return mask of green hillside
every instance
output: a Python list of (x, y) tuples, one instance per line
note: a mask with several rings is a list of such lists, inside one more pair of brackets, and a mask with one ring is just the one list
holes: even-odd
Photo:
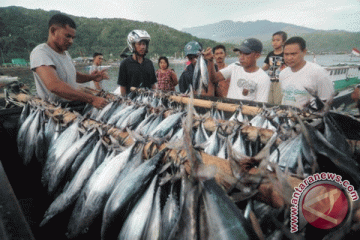
[[(356, 33), (343, 31), (316, 31), (316, 32), (305, 34), (297, 35), (302, 37), (306, 40), (308, 52), (309, 51), (319, 54), (322, 53), (350, 53), (353, 47), (360, 49), (360, 32)], [(264, 52), (272, 51), (271, 40), (264, 42)], [(289, 34), (288, 38), (294, 36), (293, 34)]]
[[(151, 40), (149, 52), (148, 56), (162, 55), (169, 56), (173, 56), (176, 52), (176, 56), (181, 56), (184, 47), (186, 43), (192, 40), (198, 41), (205, 47), (212, 47), (219, 43), (206, 39), (201, 39), (169, 27), (151, 22), (145, 22), (133, 21), (125, 19), (101, 19), (70, 16), (74, 19), (77, 25), (77, 35), (73, 45), (69, 50), (70, 54), (74, 58), (81, 56), (90, 56), (95, 52), (102, 52), (106, 58), (110, 58), (119, 59), (121, 51), (126, 47), (126, 39), (129, 32), (134, 29), (144, 29), (150, 34)], [(31, 50), (37, 45), (41, 43), (46, 42), (48, 33), (47, 25), (51, 16), (58, 12), (54, 11), (32, 10), (20, 7), (5, 7), (0, 9), (0, 52), (1, 56), (0, 61), (6, 62), (10, 62), (12, 58), (24, 58), (28, 60)], [(233, 47), (230, 43), (225, 45), (230, 49)]]

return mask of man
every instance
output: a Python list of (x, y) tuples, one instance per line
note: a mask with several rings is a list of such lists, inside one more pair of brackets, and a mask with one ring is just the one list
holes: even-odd
[[(202, 52), (202, 45), (198, 42), (194, 41), (190, 41), (185, 45), (184, 50), (185, 55), (188, 59), (190, 63), (186, 68), (181, 75), (179, 79), (179, 88), (181, 93), (184, 93), (190, 90), (190, 86), (193, 82), (193, 78), (195, 67), (197, 63), (198, 54)], [(201, 95), (204, 96), (214, 96), (214, 86), (210, 81), (209, 84), (207, 91), (203, 90), (202, 91)], [(195, 94), (196, 89), (193, 89), (193, 90)]]
[(292, 37), (285, 42), (284, 47), (284, 58), (285, 62), (288, 67), (281, 71), (279, 78), (281, 85), (283, 95), (282, 104), (303, 108), (307, 106), (314, 98), (312, 95), (317, 95), (322, 101), (326, 101), (333, 95), (334, 91), (333, 85), (325, 69), (317, 64), (303, 60), (306, 54), (306, 43), (304, 39), (300, 37)]
[[(104, 58), (102, 53), (95, 52), (93, 55), (93, 64), (90, 68), (89, 73), (91, 74), (95, 74), (100, 71), (100, 69), (102, 62)], [(91, 88), (93, 88), (98, 90), (102, 90), (102, 86), (101, 82), (91, 81), (90, 84)]]
[(62, 14), (56, 14), (50, 19), (49, 24), (48, 38), (47, 42), (39, 45), (32, 50), (30, 57), (30, 67), (33, 72), (38, 96), (43, 99), (52, 102), (58, 102), (79, 101), (91, 104), (97, 108), (103, 108), (108, 103), (106, 99), (89, 94), (77, 89), (77, 83), (82, 83), (90, 81), (98, 81), (108, 78), (105, 72), (98, 72), (92, 75), (83, 74), (76, 71), (75, 67), (69, 54), (67, 51), (72, 44), (76, 34), (76, 24), (72, 19)]
[[(252, 38), (248, 38), (237, 48), (233, 50), (239, 53), (239, 63), (234, 63), (216, 73), (214, 66), (208, 68), (211, 81), (216, 83), (223, 81), (230, 77), (230, 83), (227, 98), (263, 102), (267, 102), (270, 88), (270, 81), (269, 77), (262, 69), (258, 67), (256, 61), (261, 56), (262, 48), (262, 44), (258, 39)], [(209, 60), (209, 65), (214, 65), (213, 61), (213, 56), (211, 49), (207, 49), (204, 54), (205, 58)]]
[(155, 69), (153, 64), (151, 60), (144, 57), (148, 51), (149, 44), (150, 40), (150, 35), (144, 30), (132, 30), (128, 35), (127, 42), (129, 50), (132, 54), (121, 62), (119, 72), (118, 81), (118, 85), (120, 85), (120, 94), (124, 96), (130, 93), (130, 87), (154, 88), (157, 81), (155, 73)]
[[(216, 72), (228, 66), (227, 65), (225, 62), (226, 54), (226, 49), (224, 45), (218, 45), (213, 48), (213, 52), (215, 61), (215, 68)], [(229, 78), (224, 81), (219, 82), (215, 84), (214, 89), (215, 87), (215, 96), (218, 97), (227, 97), (227, 94), (230, 82), (230, 80)]]
[(189, 63), (186, 68), (181, 75), (179, 79), (179, 89), (181, 93), (185, 93), (189, 90), (189, 86), (192, 84), (194, 71), (196, 63), (197, 63), (198, 53), (202, 52), (202, 47), (200, 43), (195, 41), (190, 41), (185, 45), (184, 49), (185, 57), (188, 58)]

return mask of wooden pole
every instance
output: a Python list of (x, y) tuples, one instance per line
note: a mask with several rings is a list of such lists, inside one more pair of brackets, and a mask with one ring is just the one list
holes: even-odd
[[(210, 109), (214, 107), (220, 110), (228, 112), (234, 112), (238, 109), (239, 109), (240, 105), (227, 103), (215, 102), (207, 100), (198, 99), (194, 99), (193, 102), (194, 106), (199, 107), (206, 108)], [(241, 105), (241, 110), (242, 114), (254, 116), (262, 112), (262, 109), (257, 107), (244, 105), (242, 107)], [(189, 97), (177, 96), (173, 95), (169, 97), (169, 100), (179, 102), (177, 103), (189, 104), (190, 100), (190, 98)]]

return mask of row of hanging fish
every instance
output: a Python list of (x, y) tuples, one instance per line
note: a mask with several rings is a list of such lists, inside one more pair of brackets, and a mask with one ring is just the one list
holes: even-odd
[[(20, 119), (21, 126), (19, 130), (18, 139), (19, 154), (24, 157), (24, 163), (28, 164), (35, 158), (43, 164), (43, 172), (42, 181), (49, 194), (53, 195), (55, 199), (46, 212), (41, 225), (46, 225), (51, 219), (71, 206), (75, 206), (69, 222), (67, 237), (73, 238), (87, 231), (93, 220), (103, 213), (102, 234), (105, 240), (109, 232), (121, 230), (119, 234), (119, 239), (134, 239), (134, 233), (138, 238), (149, 239), (170, 239), (175, 238), (179, 235), (178, 231), (186, 231), (174, 226), (180, 217), (182, 205), (190, 203), (182, 202), (173, 195), (184, 195), (189, 189), (178, 188), (179, 183), (169, 184), (160, 187), (161, 172), (159, 173), (163, 160), (164, 150), (148, 160), (143, 160), (143, 149), (146, 142), (144, 137), (160, 140), (166, 138), (174, 142), (179, 140), (183, 134), (181, 124), (186, 113), (175, 109), (172, 114), (164, 118), (163, 114), (147, 114), (147, 107), (120, 101), (109, 104), (109, 106), (119, 104), (115, 110), (110, 107), (95, 114), (94, 110), (84, 115), (89, 115), (95, 119), (101, 120), (120, 128), (132, 129), (137, 137), (132, 146), (122, 146), (99, 128), (83, 129), (81, 116), (68, 126), (64, 127), (54, 118), (47, 118), (45, 113), (46, 109), (41, 106), (35, 107), (25, 106)], [(144, 217), (143, 230), (139, 230), (138, 213), (144, 213), (144, 206), (148, 207), (148, 216), (158, 216), (157, 223), (166, 226), (158, 227), (154, 219)], [(130, 217), (120, 219), (124, 224), (122, 228), (117, 225), (111, 229), (112, 223), (119, 215), (124, 217), (124, 210)], [(171, 206), (160, 206), (160, 193), (168, 195)], [(39, 155), (36, 149), (38, 145), (47, 146), (48, 152)], [(241, 230), (236, 236), (240, 234), (247, 236), (242, 222), (236, 223)], [(171, 166), (171, 171), (167, 168), (168, 173), (175, 174), (179, 171), (180, 166)], [(237, 220), (243, 218), (239, 211), (234, 214)], [(121, 126), (121, 116), (129, 123)], [(30, 148), (24, 142), (33, 143)], [(117, 122), (111, 117), (118, 116)], [(112, 114), (103, 114), (106, 110)], [(125, 113), (130, 107), (132, 111)], [(178, 215), (174, 215), (173, 211), (177, 211)], [(143, 197), (145, 203), (140, 203)], [(229, 199), (227, 204), (233, 204)], [(234, 204), (231, 208), (236, 209)], [(129, 211), (130, 205), (133, 210)]]
[[(86, 232), (98, 217), (102, 217), (101, 235), (103, 239), (184, 239), (256, 239), (263, 234), (267, 237), (281, 237), (285, 233), (279, 233), (274, 226), (261, 225), (261, 234), (249, 219), (252, 211), (260, 223), (270, 217), (273, 212), (281, 216), (281, 212), (251, 199), (247, 200), (246, 209), (239, 208), (211, 178), (202, 178), (195, 174), (189, 177), (184, 172), (181, 162), (171, 162), (167, 164), (165, 148), (150, 159), (144, 160), (143, 150), (146, 143), (152, 141), (158, 144), (168, 143), (169, 147), (185, 145), (192, 149), (200, 150), (211, 155), (230, 160), (234, 176), (240, 179), (244, 177), (236, 167), (238, 163), (252, 158), (260, 160), (264, 146), (259, 139), (255, 141), (248, 141), (240, 129), (245, 124), (278, 131), (284, 137), (279, 146), (267, 146), (269, 153), (266, 160), (270, 163), (275, 163), (282, 170), (303, 177), (314, 172), (318, 160), (317, 153), (326, 156), (329, 162), (319, 164), (320, 169), (327, 167), (349, 177), (355, 185), (359, 184), (359, 170), (358, 161), (346, 144), (349, 132), (345, 132), (335, 121), (336, 113), (327, 113), (322, 122), (323, 132), (309, 125), (301, 127), (289, 118), (281, 118), (271, 110), (267, 110), (250, 119), (239, 110), (230, 117), (229, 121), (242, 122), (236, 126), (231, 134), (222, 131), (224, 113), (215, 110), (203, 115), (175, 103), (146, 94), (141, 94), (128, 99), (120, 99), (109, 104), (103, 109), (85, 108), (84, 114), (67, 126), (61, 125), (57, 118), (46, 116), (44, 106), (26, 105), (19, 121), (18, 145), (19, 153), (24, 159), (24, 164), (28, 164), (36, 158), (43, 166), (42, 182), (48, 193), (54, 196), (54, 201), (47, 210), (41, 225), (45, 225), (60, 213), (71, 207), (74, 208), (69, 220), (67, 236), (73, 238)], [(106, 131), (98, 127), (83, 127), (83, 120), (89, 118), (124, 131), (130, 131), (134, 144), (128, 146), (108, 135)], [(204, 119), (209, 117), (215, 119), (218, 123), (215, 131), (209, 133), (204, 126)], [(194, 114), (198, 122), (197, 126), (186, 131), (184, 127), (189, 113)], [(342, 115), (347, 121), (357, 127), (358, 121)], [(258, 166), (261, 161), (255, 161), (253, 166)], [(194, 154), (194, 158), (199, 158), (199, 154)], [(276, 221), (272, 215), (271, 220)]]

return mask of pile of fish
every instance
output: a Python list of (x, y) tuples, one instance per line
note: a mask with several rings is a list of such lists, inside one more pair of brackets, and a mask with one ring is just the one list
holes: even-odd
[[(359, 140), (360, 130), (351, 131), (341, 124), (345, 120), (352, 129), (360, 129), (359, 120), (334, 112), (328, 112), (315, 118), (305, 120), (278, 114), (276, 108), (266, 109), (254, 117), (242, 115), (241, 108), (226, 120), (224, 113), (215, 109), (203, 114), (198, 113), (192, 105), (186, 106), (170, 101), (164, 96), (149, 92), (135, 93), (125, 98), (119, 97), (100, 110), (87, 106), (82, 114), (64, 124), (64, 116), (55, 114), (59, 108), (49, 109), (46, 104), (31, 102), (24, 107), (19, 122), (20, 126), (17, 140), (19, 153), (26, 165), (38, 160), (42, 167), (42, 182), (49, 195), (53, 196), (54, 200), (44, 215), (41, 227), (45, 225), (59, 214), (73, 207), (66, 234), (70, 240), (85, 233), (101, 218), (101, 239), (268, 239), (307, 238), (309, 234), (304, 227), (298, 234), (290, 234), (288, 205), (278, 209), (256, 200), (257, 188), (261, 183), (271, 183), (268, 173), (275, 173), (279, 180), (293, 175), (301, 179), (316, 172), (327, 171), (340, 174), (359, 189), (360, 183), (359, 161), (356, 151), (351, 151), (348, 139)], [(236, 181), (231, 188), (225, 189), (214, 180), (216, 170), (205, 164), (201, 152), (225, 160), (231, 166), (232, 176)], [(242, 131), (248, 126), (266, 129), (274, 132), (271, 138), (264, 142), (258, 134), (251, 138)], [(168, 154), (171, 149), (187, 152), (175, 161)], [(215, 131), (209, 131), (204, 125), (209, 118), (215, 123)], [(109, 133), (114, 130), (126, 133), (127, 138), (119, 138)], [(161, 147), (149, 154), (147, 147), (149, 142)], [(351, 232), (351, 222), (343, 227), (343, 236)], [(260, 174), (252, 175), (246, 172), (252, 168), (261, 169)], [(284, 196), (285, 202), (290, 202), (285, 198), (293, 193), (291, 188)], [(231, 125), (231, 131), (226, 130)]]

